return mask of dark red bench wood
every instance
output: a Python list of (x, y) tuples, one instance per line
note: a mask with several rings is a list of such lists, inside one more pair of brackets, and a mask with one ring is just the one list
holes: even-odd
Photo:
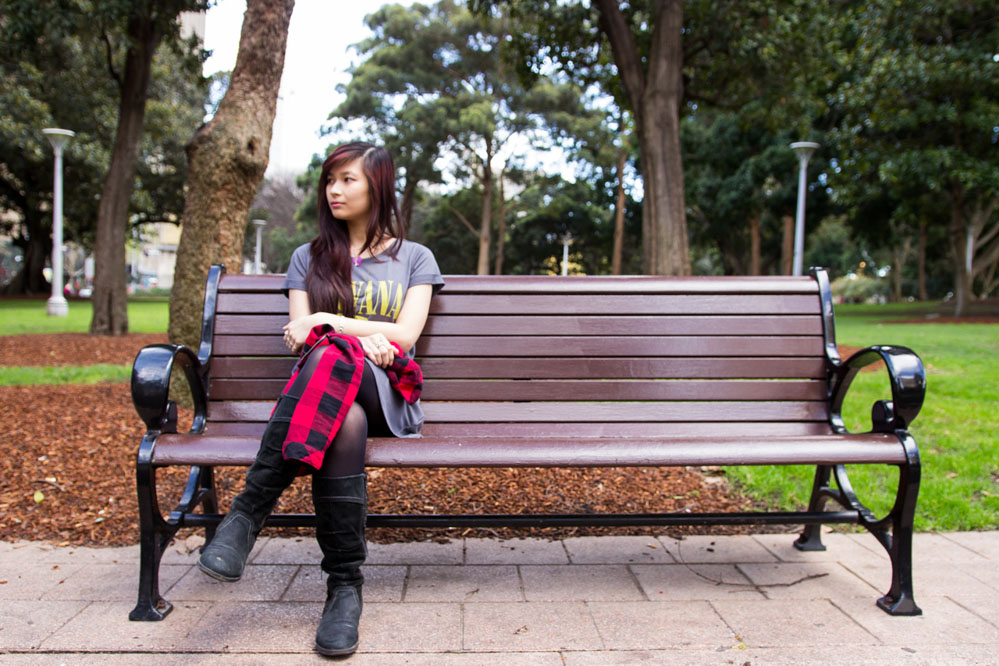
[[(816, 269), (810, 277), (451, 277), (435, 300), (416, 354), (425, 374), (423, 439), (369, 439), (367, 465), (387, 467), (500, 467), (573, 466), (812, 465), (816, 470), (811, 502), (805, 511), (732, 514), (657, 514), (370, 515), (370, 526), (470, 526), (639, 525), (781, 523), (806, 525), (795, 546), (822, 550), (819, 528), (824, 523), (860, 523), (873, 532), (892, 557), (891, 589), (877, 603), (891, 614), (920, 614), (911, 594), (911, 535), (919, 478), (919, 452), (907, 429), (922, 405), (926, 377), (919, 357), (904, 347), (871, 347), (842, 362), (836, 348), (831, 294), (825, 272)], [(158, 592), (158, 568), (163, 549), (181, 526), (205, 526), (209, 540), (222, 516), (215, 498), (213, 468), (251, 464), (267, 419), (295, 361), (282, 344), (281, 327), (287, 320), (287, 299), (279, 292), (283, 276), (228, 275), (214, 266), (208, 278), (201, 346), (197, 354), (177, 345), (151, 345), (138, 354), (132, 374), (133, 400), (148, 429), (139, 450), (137, 473), (141, 529), (140, 597), (131, 619), (160, 620), (171, 608)], [(891, 379), (892, 396), (873, 405), (871, 433), (848, 434), (839, 415), (844, 393), (859, 368), (883, 359)], [(844, 464), (879, 463), (899, 468), (899, 489), (892, 513), (879, 520), (854, 496)], [(174, 364), (183, 368), (194, 395), (196, 420), (190, 433), (176, 433), (176, 411), (168, 397), (169, 378)], [(164, 516), (156, 500), (156, 470), (179, 465), (191, 468), (188, 486), (176, 509)], [(268, 525), (314, 525), (313, 515), (272, 515)], [(825, 511), (830, 499), (841, 509)]]

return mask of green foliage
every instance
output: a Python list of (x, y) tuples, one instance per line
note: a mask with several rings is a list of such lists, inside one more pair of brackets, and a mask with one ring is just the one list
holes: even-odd
[(911, 237), (921, 222), (945, 230), (937, 236), (955, 235), (953, 245), (945, 241), (930, 245), (932, 256), (947, 256), (956, 275), (962, 273), (965, 230), (976, 236), (974, 271), (983, 289), (982, 277), (999, 262), (999, 218), (994, 208), (999, 200), (999, 71), (999, 17), (992, 2), (927, 0), (912, 3), (883, 0), (850, 4), (837, 8), (839, 16), (830, 26), (838, 56), (830, 59), (840, 83), (830, 96), (833, 140), (840, 158), (829, 178), (837, 199), (849, 212), (856, 234), (896, 245)]
[[(10, 234), (25, 256), (26, 276), (12, 287), (18, 291), (45, 291), (40, 269), (50, 251), (52, 172), (52, 150), (40, 130), (44, 127), (63, 127), (77, 133), (67, 146), (64, 157), (64, 240), (90, 248), (93, 243), (98, 205), (116, 131), (120, 93), (120, 75), (128, 45), (121, 19), (134, 3), (110, 0), (100, 2), (4, 0), (0, 14), (0, 70), (4, 83), (0, 90), (0, 209), (10, 212), (0, 220), (0, 233)], [(183, 206), (183, 183), (187, 172), (184, 145), (202, 120), (207, 87), (200, 74), (203, 52), (179, 41), (175, 17), (181, 8), (196, 9), (205, 2), (162, 0), (149, 5), (168, 35), (154, 58), (145, 126), (130, 214), (135, 223), (178, 220)]]
[(838, 301), (849, 303), (866, 303), (885, 300), (888, 296), (889, 286), (886, 281), (880, 278), (872, 277), (862, 273), (851, 273), (834, 280), (831, 286), (833, 295)]

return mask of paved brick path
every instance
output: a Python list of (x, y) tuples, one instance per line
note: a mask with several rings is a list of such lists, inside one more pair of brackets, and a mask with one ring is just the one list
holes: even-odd
[[(826, 534), (827, 552), (802, 553), (792, 548), (793, 535), (690, 537), (683, 541), (646, 537), (591, 537), (560, 540), (472, 540), (370, 546), (360, 650), (350, 664), (541, 665), (668, 664), (997, 664), (999, 656), (999, 532), (917, 534), (915, 548), (915, 592), (923, 617), (889, 618), (873, 602), (888, 585), (889, 562), (871, 535)], [(259, 664), (328, 663), (311, 650), (324, 592), (317, 548), (311, 539), (260, 539), (242, 581), (231, 585), (214, 582), (196, 570), (192, 543), (175, 545), (164, 559), (160, 587), (176, 609), (163, 623), (131, 623), (126, 616), (134, 604), (138, 571), (136, 547), (113, 549), (55, 548), (32, 543), (0, 543), (0, 664)]]

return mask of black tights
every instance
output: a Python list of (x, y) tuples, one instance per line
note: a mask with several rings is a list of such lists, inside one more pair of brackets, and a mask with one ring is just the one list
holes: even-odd
[[(350, 407), (324, 457), (322, 467), (314, 474), (324, 477), (341, 477), (363, 473), (365, 468), (366, 441), (368, 436), (393, 436), (382, 413), (375, 377), (370, 367), (365, 361), (361, 384), (354, 402)], [(311, 352), (287, 395), (299, 399), (316, 371), (321, 357), (331, 347), (323, 346)]]

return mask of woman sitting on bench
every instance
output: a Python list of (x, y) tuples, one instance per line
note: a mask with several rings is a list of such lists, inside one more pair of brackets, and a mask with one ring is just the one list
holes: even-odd
[(366, 557), (365, 524), (367, 509), (365, 463), (367, 437), (418, 437), (424, 419), (418, 400), (418, 367), (413, 378), (412, 350), (426, 322), (432, 296), (444, 283), (432, 252), (406, 239), (395, 196), (395, 169), (388, 150), (358, 141), (337, 147), (323, 164), (318, 186), (319, 235), (295, 250), (283, 287), (289, 299), (289, 323), (283, 328), (286, 347), (302, 355), (269, 420), (254, 462), (246, 474), (246, 485), (199, 558), (199, 569), (221, 581), (238, 581), (258, 533), (277, 500), (296, 476), (310, 471), (317, 524), (316, 536), (323, 554), (321, 567), (328, 574), (326, 602), (316, 636), (316, 650), (325, 655), (346, 655), (356, 651), (362, 602), (360, 567)]

